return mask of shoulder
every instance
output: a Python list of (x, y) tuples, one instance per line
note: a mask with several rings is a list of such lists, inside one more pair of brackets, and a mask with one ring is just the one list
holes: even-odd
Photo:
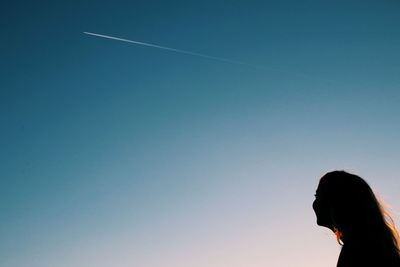
[(374, 245), (370, 243), (361, 242), (359, 243), (350, 243), (343, 245), (339, 258), (338, 262), (337, 267), (352, 267), (356, 266), (371, 267), (391, 267), (393, 266), (400, 267), (399, 258), (393, 259), (393, 257), (388, 255), (386, 251), (382, 250), (382, 248)]
[(343, 246), (339, 258), (338, 262), (337, 267), (352, 267), (356, 266), (371, 267), (382, 267), (382, 263), (379, 261), (383, 258), (379, 255), (380, 253), (376, 251), (369, 246), (365, 244), (357, 243), (349, 243), (344, 245)]

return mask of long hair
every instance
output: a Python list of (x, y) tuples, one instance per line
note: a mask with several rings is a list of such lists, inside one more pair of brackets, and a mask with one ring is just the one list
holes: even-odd
[(370, 186), (359, 176), (342, 171), (334, 171), (324, 175), (321, 179), (319, 187), (321, 191), (328, 203), (332, 226), (338, 240), (342, 244), (351, 239), (356, 239), (371, 243), (391, 254), (400, 257), (399, 240), (399, 235), (396, 229), (393, 221), (389, 214), (380, 203), (373, 192)]

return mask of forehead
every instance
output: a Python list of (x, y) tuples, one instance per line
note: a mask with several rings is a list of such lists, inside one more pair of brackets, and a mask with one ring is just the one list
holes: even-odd
[(321, 185), (318, 185), (318, 186), (315, 192), (315, 196), (319, 198), (320, 199), (326, 198), (328, 194), (327, 191), (322, 188)]
[(316, 195), (320, 195), (321, 193), (321, 189), (320, 191), (319, 186), (316, 190)]
[(318, 194), (320, 194), (326, 191), (328, 190), (326, 190), (327, 188), (326, 183), (324, 183), (321, 179), (317, 187), (316, 192)]
[(343, 192), (343, 188), (344, 189), (347, 187), (343, 187), (343, 185), (340, 180), (334, 179), (330, 179), (333, 177), (325, 177), (325, 176), (320, 179), (318, 186), (316, 190), (317, 194), (322, 195), (326, 195), (326, 196), (330, 195), (334, 195), (337, 193)]

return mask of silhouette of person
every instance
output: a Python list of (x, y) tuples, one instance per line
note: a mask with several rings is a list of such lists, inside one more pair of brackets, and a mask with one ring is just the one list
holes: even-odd
[(313, 208), (317, 218), (317, 224), (330, 229), (334, 232), (339, 243), (342, 247), (336, 267), (400, 267), (399, 235), (394, 226), (393, 220), (378, 201), (369, 185), (359, 176), (342, 171), (334, 171), (326, 174), (320, 179), (313, 204)]

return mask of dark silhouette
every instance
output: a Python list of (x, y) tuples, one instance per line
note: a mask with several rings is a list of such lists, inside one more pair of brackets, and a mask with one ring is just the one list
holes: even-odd
[(399, 236), (394, 226), (393, 220), (378, 201), (369, 185), (359, 176), (342, 171), (334, 171), (326, 174), (321, 178), (317, 189), (313, 206), (317, 219), (317, 224), (331, 229), (335, 234), (339, 243), (343, 246), (338, 260), (337, 267), (400, 267)]

